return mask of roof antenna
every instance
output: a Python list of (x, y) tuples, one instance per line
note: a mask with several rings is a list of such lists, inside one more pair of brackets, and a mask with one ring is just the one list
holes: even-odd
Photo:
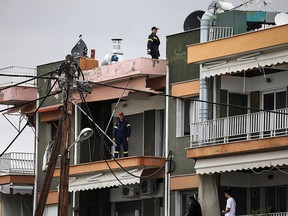
[(87, 56), (88, 49), (86, 44), (85, 43), (82, 39), (82, 34), (79, 35), (79, 39), (78, 41), (71, 51), (71, 55), (74, 57), (83, 57)]

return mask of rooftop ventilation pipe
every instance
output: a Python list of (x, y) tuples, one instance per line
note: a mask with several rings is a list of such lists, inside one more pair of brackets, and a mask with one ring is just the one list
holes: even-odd
[(122, 61), (123, 54), (121, 50), (121, 45), (122, 39), (118, 38), (115, 38), (111, 39), (113, 44), (113, 48), (112, 52), (105, 55), (104, 58), (103, 63), (102, 61), (102, 66), (105, 65), (116, 63)]
[[(208, 9), (203, 15), (201, 19), (200, 36), (200, 43), (203, 43), (208, 41), (209, 34), (210, 30), (210, 25), (211, 27), (213, 23), (213, 19), (215, 19), (216, 15), (225, 11), (228, 10), (232, 9), (233, 7), (232, 3), (226, 2), (212, 1), (208, 8)], [(202, 67), (200, 64), (200, 100), (205, 101), (209, 101), (208, 81), (205, 77), (202, 72)], [(208, 120), (209, 114), (209, 104), (204, 102), (203, 104), (203, 102), (199, 104), (199, 121), (204, 121)]]

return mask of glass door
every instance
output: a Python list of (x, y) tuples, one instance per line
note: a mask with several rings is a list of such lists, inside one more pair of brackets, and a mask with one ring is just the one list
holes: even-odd
[(280, 113), (263, 112), (264, 122), (263, 126), (264, 136), (272, 136), (276, 134), (280, 134), (285, 133), (286, 129), (286, 117), (287, 119), (286, 115), (280, 114), (285, 111), (283, 109), (287, 107), (286, 102), (287, 104), (286, 91), (284, 90), (279, 90), (275, 91), (271, 91), (266, 93), (263, 93), (263, 109), (268, 111), (272, 110)]

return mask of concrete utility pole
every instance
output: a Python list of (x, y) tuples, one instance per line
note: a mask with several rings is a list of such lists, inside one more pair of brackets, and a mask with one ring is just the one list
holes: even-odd
[(69, 174), (69, 167), (70, 163), (69, 158), (69, 153), (68, 149), (71, 143), (72, 106), (71, 99), (73, 90), (74, 78), (77, 77), (76, 70), (77, 72), (77, 65), (72, 55), (67, 55), (65, 59), (65, 63), (63, 67), (65, 75), (64, 81), (60, 83), (60, 88), (62, 88), (63, 102), (63, 107), (57, 129), (56, 140), (53, 146), (45, 177), (44, 180), (37, 208), (35, 212), (35, 216), (42, 216), (45, 208), (46, 202), (52, 181), (55, 168), (60, 150), (60, 144), (61, 146), (61, 161), (59, 194), (58, 195), (59, 200), (58, 211), (58, 216), (68, 216), (68, 202), (69, 196), (68, 192)]
[(66, 81), (63, 87), (65, 89), (64, 93), (65, 98), (63, 98), (64, 121), (62, 127), (62, 135), (61, 158), (60, 181), (59, 191), (58, 198), (59, 202), (58, 207), (58, 216), (68, 216), (68, 205), (69, 195), (68, 191), (69, 177), (69, 172), (70, 160), (69, 153), (68, 149), (71, 144), (71, 139), (72, 109), (72, 105), (71, 100), (73, 91), (74, 77), (76, 74), (77, 68), (73, 56), (67, 54), (65, 61), (66, 66), (64, 70), (65, 74)]

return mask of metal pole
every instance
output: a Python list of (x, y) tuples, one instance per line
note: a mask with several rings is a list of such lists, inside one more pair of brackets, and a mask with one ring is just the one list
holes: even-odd
[[(165, 188), (164, 199), (165, 197), (164, 214), (165, 216), (169, 216), (170, 214), (170, 181), (169, 166), (169, 162), (166, 162), (165, 169)], [(169, 152), (168, 138), (169, 130), (168, 132), (169, 126), (168, 128), (169, 118), (169, 97), (166, 97), (165, 100), (165, 157), (168, 158)], [(170, 67), (166, 66), (166, 95), (169, 95), (169, 68)]]
[[(74, 127), (75, 135), (74, 134), (75, 141), (77, 139), (78, 135), (79, 128), (78, 121), (78, 109), (76, 105), (74, 105), (75, 114), (74, 117), (74, 125), (75, 123)], [(76, 142), (74, 146), (74, 157), (73, 164), (76, 165), (77, 163), (78, 157), (78, 153), (77, 151), (78, 147), (78, 143)], [(73, 192), (73, 201), (72, 205), (73, 209), (72, 216), (75, 216), (76, 215), (74, 209), (75, 207), (76, 209), (76, 192)]]
[[(38, 186), (37, 188), (38, 174), (38, 146), (39, 140), (38, 142), (39, 132), (39, 114), (37, 111), (36, 116), (36, 122), (35, 133), (34, 150), (34, 183), (33, 200), (33, 215), (34, 215), (36, 210), (38, 198), (37, 194)], [(39, 107), (40, 102), (38, 99), (36, 103), (36, 107)], [(37, 99), (39, 98), (39, 93), (37, 93)]]

